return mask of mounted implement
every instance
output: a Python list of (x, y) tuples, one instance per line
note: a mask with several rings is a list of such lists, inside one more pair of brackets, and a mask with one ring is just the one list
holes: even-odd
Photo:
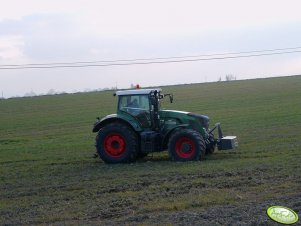
[[(160, 101), (168, 96), (171, 103), (173, 100), (173, 94), (162, 94), (160, 89), (141, 89), (121, 91), (117, 91), (115, 95), (118, 99), (117, 113), (109, 115), (101, 119), (97, 118), (93, 128), (93, 132), (98, 133), (96, 137), (96, 148), (99, 156), (105, 163), (118, 163), (131, 162), (152, 152), (158, 152), (168, 150), (171, 159), (177, 161), (202, 160), (206, 154), (212, 154), (216, 147), (220, 150), (226, 150), (235, 148), (238, 145), (236, 136), (228, 136), (224, 137), (219, 122), (211, 129), (209, 129), (209, 117), (188, 112), (169, 110), (160, 110)], [(214, 139), (214, 132), (217, 128), (218, 134), (218, 138)]]

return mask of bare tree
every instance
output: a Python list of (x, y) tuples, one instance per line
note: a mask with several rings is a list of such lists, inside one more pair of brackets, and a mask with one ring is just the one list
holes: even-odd
[(236, 76), (235, 76), (231, 74), (228, 74), (225, 76), (225, 80), (228, 81), (236, 80)]

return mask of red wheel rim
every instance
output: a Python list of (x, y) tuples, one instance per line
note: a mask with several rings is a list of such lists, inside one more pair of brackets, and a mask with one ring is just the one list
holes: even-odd
[(176, 141), (176, 145), (175, 147), (177, 155), (182, 158), (186, 159), (192, 157), (195, 153), (195, 145), (193, 141), (189, 138), (183, 137)]
[(108, 135), (107, 135), (104, 141), (104, 149), (107, 154), (111, 157), (120, 157), (125, 151), (126, 147), (126, 143), (124, 137), (117, 133), (113, 133)]

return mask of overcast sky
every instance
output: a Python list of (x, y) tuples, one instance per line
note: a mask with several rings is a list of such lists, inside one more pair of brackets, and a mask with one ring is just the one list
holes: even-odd
[[(109, 0), (105, 1), (97, 0), (0, 0), (0, 65), (15, 64), (90, 61), (185, 56), (259, 50), (301, 47), (301, 0), (254, 0), (250, 1), (232, 0), (223, 1), (211, 0), (206, 1), (198, 0), (154, 0), (150, 1), (138, 0)], [(6, 97), (18, 95), (22, 96), (31, 90), (38, 94), (47, 93), (50, 89), (69, 92), (117, 86), (124, 89), (137, 82), (142, 86), (157, 86), (169, 84), (205, 82), (216, 81), (221, 77), (231, 74), (241, 79), (301, 74), (301, 52), (291, 54), (222, 60), (159, 64), (100, 67), (40, 69), (0, 70), (0, 91)]]

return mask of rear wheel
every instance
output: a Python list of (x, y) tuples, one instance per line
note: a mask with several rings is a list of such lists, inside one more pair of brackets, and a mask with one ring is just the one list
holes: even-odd
[(133, 130), (122, 124), (118, 123), (112, 123), (107, 125), (100, 130), (96, 139), (96, 146), (99, 156), (104, 162), (109, 163), (121, 163), (130, 162), (135, 160), (138, 152), (138, 140), (136, 135)]
[(205, 152), (205, 144), (203, 139), (201, 135), (197, 132), (193, 130), (189, 129), (182, 129), (177, 131), (170, 137), (169, 144), (168, 143), (169, 154), (172, 160), (177, 161), (190, 161), (195, 160), (193, 161), (199, 160), (204, 158)]

